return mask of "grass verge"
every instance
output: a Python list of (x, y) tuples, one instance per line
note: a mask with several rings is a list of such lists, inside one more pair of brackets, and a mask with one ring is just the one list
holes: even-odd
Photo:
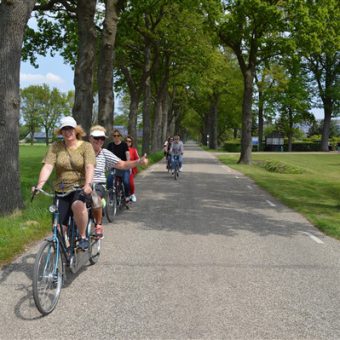
[(219, 155), (218, 157), (223, 163), (253, 179), (256, 183), (277, 198), (286, 205), (305, 216), (310, 222), (326, 234), (340, 240), (340, 182), (339, 178), (340, 166), (340, 155), (333, 153), (310, 153), (306, 154), (298, 153), (253, 153), (253, 165), (248, 165), (236, 164), (240, 154), (229, 154)]

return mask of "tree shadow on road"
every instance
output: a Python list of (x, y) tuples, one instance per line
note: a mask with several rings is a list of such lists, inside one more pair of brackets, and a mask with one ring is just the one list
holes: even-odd
[[(189, 170), (183, 172), (178, 181), (172, 180), (166, 172), (154, 172), (149, 176), (143, 178), (138, 185), (140, 191), (139, 200), (132, 214), (126, 214), (120, 219), (139, 222), (143, 221), (146, 229), (174, 231), (186, 234), (198, 234), (203, 235), (214, 234), (232, 237), (243, 231), (250, 232), (263, 237), (274, 235), (285, 237), (291, 237), (309, 230), (316, 231), (307, 220), (297, 213), (286, 207), (263, 190), (257, 187), (251, 180), (244, 176), (240, 178), (232, 174), (218, 174), (194, 173)], [(152, 185), (146, 185), (152, 181)]]

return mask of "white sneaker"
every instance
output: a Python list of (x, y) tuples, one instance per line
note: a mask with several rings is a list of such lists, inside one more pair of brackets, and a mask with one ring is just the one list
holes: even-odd
[(131, 202), (135, 203), (137, 200), (135, 195), (133, 193), (130, 197)]
[(182, 172), (183, 168), (182, 166), (181, 168), (180, 166), (179, 171)]

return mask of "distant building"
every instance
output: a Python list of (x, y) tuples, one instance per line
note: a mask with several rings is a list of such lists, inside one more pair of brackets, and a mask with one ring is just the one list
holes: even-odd
[[(35, 132), (33, 136), (33, 142), (36, 143), (45, 143), (46, 135), (46, 133), (44, 132)], [(24, 142), (29, 143), (31, 142), (31, 135), (30, 133), (24, 138)], [(51, 141), (53, 137), (52, 135), (53, 134), (49, 135), (49, 141)]]

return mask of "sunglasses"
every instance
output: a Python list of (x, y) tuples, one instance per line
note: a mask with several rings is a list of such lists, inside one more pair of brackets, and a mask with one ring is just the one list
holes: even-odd
[(132, 143), (132, 141), (130, 140), (126, 140), (127, 143)]
[(105, 137), (91, 137), (96, 140), (105, 141)]
[(114, 134), (113, 137), (120, 137), (120, 135), (118, 134)]
[(62, 128), (61, 131), (69, 131), (74, 129), (74, 128), (70, 126), (66, 126)]

